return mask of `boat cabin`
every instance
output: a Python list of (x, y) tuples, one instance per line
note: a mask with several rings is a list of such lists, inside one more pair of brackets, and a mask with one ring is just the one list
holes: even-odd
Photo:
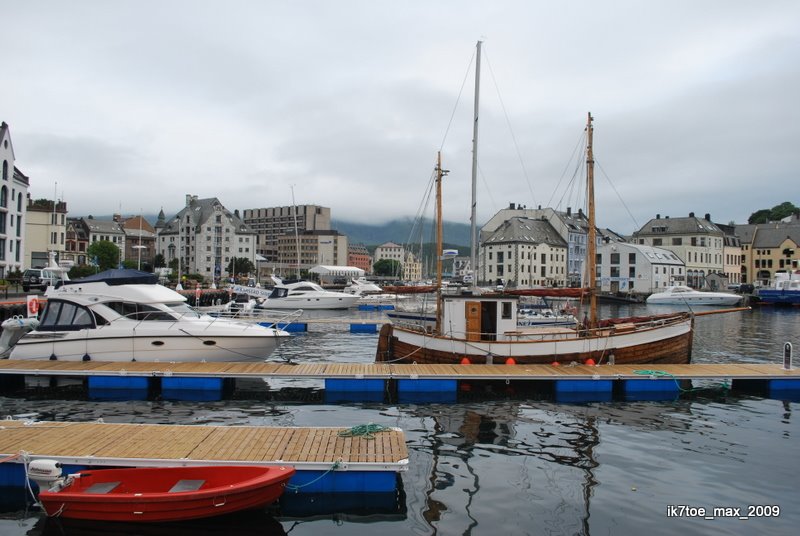
[(510, 295), (484, 295), (460, 294), (442, 296), (442, 319), (441, 330), (443, 334), (450, 334), (454, 337), (477, 341), (491, 341), (502, 340), (506, 338), (505, 333), (517, 330), (517, 313), (519, 297)]

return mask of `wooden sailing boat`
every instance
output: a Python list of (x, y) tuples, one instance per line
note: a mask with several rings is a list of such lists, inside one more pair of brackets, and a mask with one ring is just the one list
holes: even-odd
[[(432, 331), (423, 327), (386, 324), (381, 329), (376, 356), (377, 362), (403, 362), (456, 364), (461, 363), (506, 363), (510, 357), (516, 364), (585, 363), (589, 358), (596, 363), (639, 364), (684, 364), (690, 362), (693, 330), (693, 314), (683, 312), (654, 316), (636, 317), (598, 321), (595, 292), (595, 260), (596, 236), (593, 189), (592, 117), (589, 113), (587, 124), (587, 190), (589, 227), (587, 259), (588, 289), (583, 289), (590, 295), (590, 317), (581, 328), (542, 328), (522, 329), (517, 326), (518, 295), (502, 294), (478, 294), (476, 289), (457, 295), (439, 295), (436, 327)], [(475, 121), (477, 125), (477, 102), (479, 69), (476, 69), (476, 92)], [(440, 159), (437, 166), (438, 194), (442, 177)], [(477, 148), (473, 146), (473, 171), (476, 165)], [(437, 214), (437, 226), (441, 229), (441, 209)], [(476, 132), (472, 144), (478, 142)], [(473, 172), (473, 193), (475, 177)]]

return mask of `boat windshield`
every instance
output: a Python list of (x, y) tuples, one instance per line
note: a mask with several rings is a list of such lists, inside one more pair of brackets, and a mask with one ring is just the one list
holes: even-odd
[(181, 317), (194, 318), (199, 318), (203, 315), (195, 309), (186, 302), (178, 302), (174, 303), (166, 303), (167, 307), (179, 314)]

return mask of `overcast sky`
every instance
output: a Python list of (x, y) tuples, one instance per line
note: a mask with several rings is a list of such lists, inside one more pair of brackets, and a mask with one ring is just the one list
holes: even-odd
[(334, 219), (373, 223), (418, 213), (440, 147), (449, 173), (444, 184), (444, 218), (469, 223), (475, 43), (483, 39), (479, 134), (478, 223), (510, 203), (577, 208), (585, 201), (571, 182), (574, 158), (590, 110), (595, 118), (597, 224), (628, 234), (653, 217), (711, 213), (714, 222), (744, 222), (753, 211), (790, 201), (800, 206), (800, 2), (727, 0), (609, 1), (224, 1), (45, 1), (5, 0), (2, 4), (0, 119), (9, 125), (18, 168), (30, 177), (32, 198), (64, 198), (72, 215), (156, 213), (162, 207), (169, 218), (184, 205), (186, 194), (218, 198), (230, 210), (292, 204), (292, 185), (296, 203), (329, 206)]

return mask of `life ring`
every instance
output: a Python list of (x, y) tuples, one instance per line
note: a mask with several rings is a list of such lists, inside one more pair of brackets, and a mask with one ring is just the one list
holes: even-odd
[(38, 314), (39, 308), (39, 304), (38, 299), (33, 299), (28, 302), (28, 311), (31, 315), (35, 315)]

